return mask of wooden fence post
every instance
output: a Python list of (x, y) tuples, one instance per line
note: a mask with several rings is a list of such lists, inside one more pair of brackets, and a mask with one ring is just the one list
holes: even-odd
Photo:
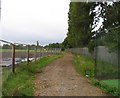
[(37, 53), (37, 49), (39, 45), (39, 42), (37, 40), (37, 46), (36, 44), (34, 51), (35, 49), (35, 61), (36, 63)]
[(42, 46), (42, 57), (44, 57), (44, 48)]
[(36, 52), (36, 58), (38, 58), (38, 52), (39, 42), (37, 40)]
[(15, 73), (15, 46), (16, 45), (12, 44), (12, 72)]
[(27, 65), (29, 65), (29, 45), (27, 45)]
[(34, 51), (35, 49), (34, 59), (35, 57), (35, 61), (36, 63), (36, 58), (37, 50), (37, 46), (35, 46)]

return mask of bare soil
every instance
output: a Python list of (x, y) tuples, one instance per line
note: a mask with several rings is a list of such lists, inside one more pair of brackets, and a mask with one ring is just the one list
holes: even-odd
[(51, 63), (45, 68), (44, 69), (42, 73), (40, 73), (36, 74), (36, 80), (34, 82), (34, 95), (37, 96), (106, 96), (106, 95), (103, 91), (96, 87), (90, 84), (86, 77), (84, 77), (76, 72), (76, 71), (73, 64), (73, 58), (72, 54), (66, 54), (65, 56), (59, 59), (58, 59)]

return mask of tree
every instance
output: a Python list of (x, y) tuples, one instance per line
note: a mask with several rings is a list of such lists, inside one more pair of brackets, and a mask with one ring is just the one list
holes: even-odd
[(6, 49), (11, 49), (12, 48), (11, 45), (7, 44), (3, 44), (3, 47), (1, 48)]
[(68, 15), (69, 20), (68, 21), (68, 30), (67, 37), (64, 41), (63, 43), (65, 43), (63, 44), (67, 46), (65, 47), (71, 47), (69, 48), (76, 47), (82, 47), (87, 46), (91, 38), (90, 25), (92, 22), (92, 17), (93, 17), (91, 13), (91, 15), (89, 14), (91, 6), (92, 6), (92, 3), (85, 3), (87, 2), (82, 3), (78, 2), (80, 3), (76, 2), (71, 2), (70, 5), (70, 7)]
[(119, 18), (120, 14), (120, 2), (116, 2), (111, 5), (104, 4), (105, 8), (104, 6), (105, 11), (104, 20), (105, 20), (104, 23), (104, 29), (102, 29), (106, 32), (102, 32), (105, 34), (103, 34), (100, 33), (101, 36), (102, 34), (101, 38), (101, 40), (105, 41), (103, 42), (105, 46), (107, 46), (110, 52), (115, 52), (119, 50), (120, 50), (120, 40), (119, 42), (120, 36), (120, 16)]

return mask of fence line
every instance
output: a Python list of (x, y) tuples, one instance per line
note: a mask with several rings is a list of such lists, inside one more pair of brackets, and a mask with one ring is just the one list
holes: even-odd
[[(96, 56), (97, 54), (97, 60), (102, 61), (108, 62), (112, 64), (118, 65), (118, 54), (113, 52), (111, 54), (105, 46), (97, 46), (97, 51)], [(95, 59), (95, 51), (91, 53), (89, 51), (87, 47), (83, 48), (72, 48), (67, 50), (74, 54), (78, 54), (82, 55)]]
[(92, 53), (90, 53), (87, 47), (83, 47), (85, 48), (73, 48), (66, 50), (74, 54), (82, 55), (92, 58), (94, 58), (94, 52)]
[[(30, 45), (29, 44), (15, 43), (10, 42), (5, 40), (0, 40), (0, 42), (6, 43), (11, 45), (8, 46), (12, 46), (12, 52), (12, 57), (10, 56), (11, 54), (10, 52), (3, 53), (3, 51), (2, 54), (3, 54), (2, 57), (4, 58), (5, 57), (6, 59), (6, 53), (7, 55), (7, 56), (12, 58), (11, 61), (12, 59), (12, 65), (11, 63), (12, 67), (12, 72), (15, 73), (15, 64), (16, 66), (15, 61), (16, 63), (15, 57), (17, 56), (21, 58), (25, 58), (26, 57), (26, 60), (25, 60), (27, 63), (28, 66), (30, 62), (31, 61), (34, 61), (36, 62), (37, 59), (44, 56), (53, 54), (60, 53), (60, 49), (51, 49), (51, 50), (39, 47), (39, 45), (38, 40), (36, 45), (34, 45), (34, 47), (31, 45), (32, 47), (31, 48), (33, 48), (32, 50), (34, 51), (30, 52), (31, 49), (30, 48)], [(21, 52), (16, 52), (17, 48), (16, 50), (17, 45), (24, 45), (26, 46), (22, 49), (27, 48), (27, 51), (26, 51)], [(30, 58), (31, 57), (33, 57), (34, 56), (34, 59), (32, 58), (31, 59), (30, 61)], [(27, 56), (26, 53), (26, 52), (27, 52)], [(2, 63), (1, 65), (3, 66)], [(38, 51), (39, 49), (39, 53)]]

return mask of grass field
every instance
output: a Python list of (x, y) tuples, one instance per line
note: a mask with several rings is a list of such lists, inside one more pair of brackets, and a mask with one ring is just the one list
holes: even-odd
[[(80, 73), (83, 75), (88, 77), (91, 81), (91, 83), (100, 88), (107, 93), (112, 95), (115, 96), (120, 96), (120, 89), (119, 91), (120, 87), (120, 80), (116, 79), (106, 80), (98, 80), (94, 78), (94, 60), (90, 58), (84, 57), (86, 56), (79, 55), (75, 55), (74, 57), (74, 61), (75, 69)], [(102, 69), (101, 72), (105, 70), (103, 69)], [(105, 65), (107, 63), (104, 63), (104, 67)], [(110, 69), (112, 68), (107, 68)], [(106, 70), (109, 71), (111, 70)]]
[[(6, 76), (6, 72), (3, 72), (3, 77), (6, 78), (6, 79), (4, 79), (3, 88), (2, 90), (3, 96), (31, 96), (33, 95), (33, 91), (34, 91), (33, 85), (32, 83), (35, 78), (34, 74), (35, 75), (37, 73), (43, 72), (42, 71), (42, 69), (49, 63), (58, 58), (62, 57), (62, 55), (56, 55), (52, 56), (44, 57), (39, 60), (35, 63), (36, 62), (33, 62), (28, 65), (25, 64), (27, 63), (23, 63), (19, 65), (16, 69), (16, 73), (15, 74), (11, 73), (8, 72), (9, 71), (12, 69), (7, 70), (8, 73), (10, 74), (7, 76), (7, 79)], [(5, 71), (7, 71), (5, 70), (3, 70)]]

